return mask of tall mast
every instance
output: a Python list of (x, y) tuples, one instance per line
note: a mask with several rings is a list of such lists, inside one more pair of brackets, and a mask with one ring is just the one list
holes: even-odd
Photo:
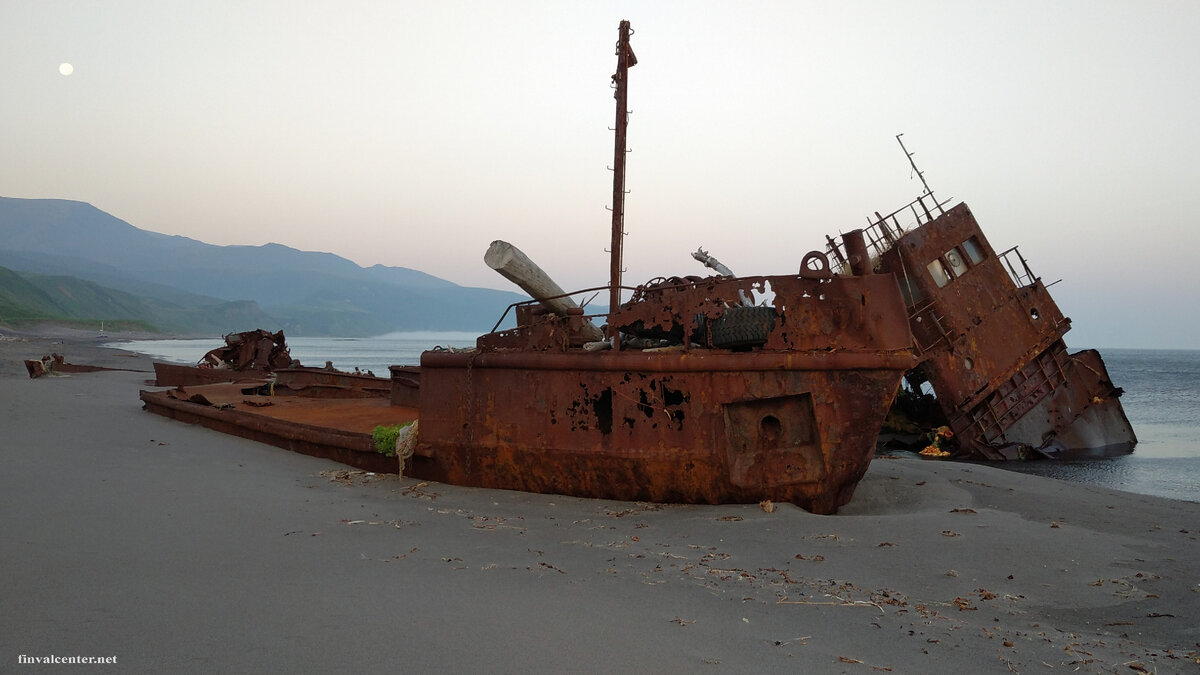
[[(628, 68), (636, 64), (637, 60), (629, 45), (631, 30), (629, 21), (621, 21), (616, 52), (618, 58), (616, 72), (612, 77), (615, 88), (616, 105), (613, 197), (612, 202), (612, 227), (610, 257), (610, 296), (609, 305), (610, 319), (619, 307), (621, 291), (623, 227), (625, 183), (626, 133), (628, 119), (627, 100)], [(614, 322), (609, 320), (609, 337), (614, 339), (614, 347), (619, 348), (619, 334)]]

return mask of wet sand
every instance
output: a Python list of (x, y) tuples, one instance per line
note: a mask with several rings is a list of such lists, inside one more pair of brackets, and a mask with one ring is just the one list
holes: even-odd
[[(904, 458), (875, 460), (851, 503), (836, 516), (815, 516), (794, 507), (655, 505), (463, 488), (358, 472), (339, 465), (142, 412), (137, 392), (152, 375), (149, 361), (102, 348), (76, 334), (0, 341), (0, 624), (0, 671), (19, 671), (19, 656), (117, 656), (117, 664), (58, 667), (115, 672), (634, 672), (679, 673), (776, 672), (915, 673), (1196, 672), (1200, 666), (1200, 506), (970, 465)], [(22, 361), (56, 351), (72, 363), (139, 369), (28, 379)]]

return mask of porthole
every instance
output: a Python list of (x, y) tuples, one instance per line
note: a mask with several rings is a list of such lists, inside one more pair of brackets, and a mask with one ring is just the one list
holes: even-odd
[(782, 426), (780, 420), (771, 414), (763, 417), (760, 423), (760, 429), (765, 447), (774, 447), (777, 443), (782, 434)]

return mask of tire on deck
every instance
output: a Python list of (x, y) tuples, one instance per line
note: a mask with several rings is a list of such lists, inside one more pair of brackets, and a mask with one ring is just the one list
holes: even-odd
[(750, 307), (731, 307), (711, 323), (711, 334), (712, 346), (717, 348), (732, 349), (749, 348), (765, 344), (768, 335), (775, 325), (776, 315), (774, 307), (758, 306)]

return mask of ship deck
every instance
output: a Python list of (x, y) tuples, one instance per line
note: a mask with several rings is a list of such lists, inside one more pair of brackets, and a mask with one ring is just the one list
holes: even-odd
[(158, 391), (141, 390), (140, 395), (146, 411), (309, 455), (327, 458), (365, 470), (396, 473), (398, 469), (398, 459), (376, 453), (371, 433), (376, 426), (401, 424), (417, 419), (417, 409), (391, 404), (388, 399), (379, 397), (344, 399), (276, 395), (270, 396), (243, 393), (263, 385), (265, 381), (188, 386)]

